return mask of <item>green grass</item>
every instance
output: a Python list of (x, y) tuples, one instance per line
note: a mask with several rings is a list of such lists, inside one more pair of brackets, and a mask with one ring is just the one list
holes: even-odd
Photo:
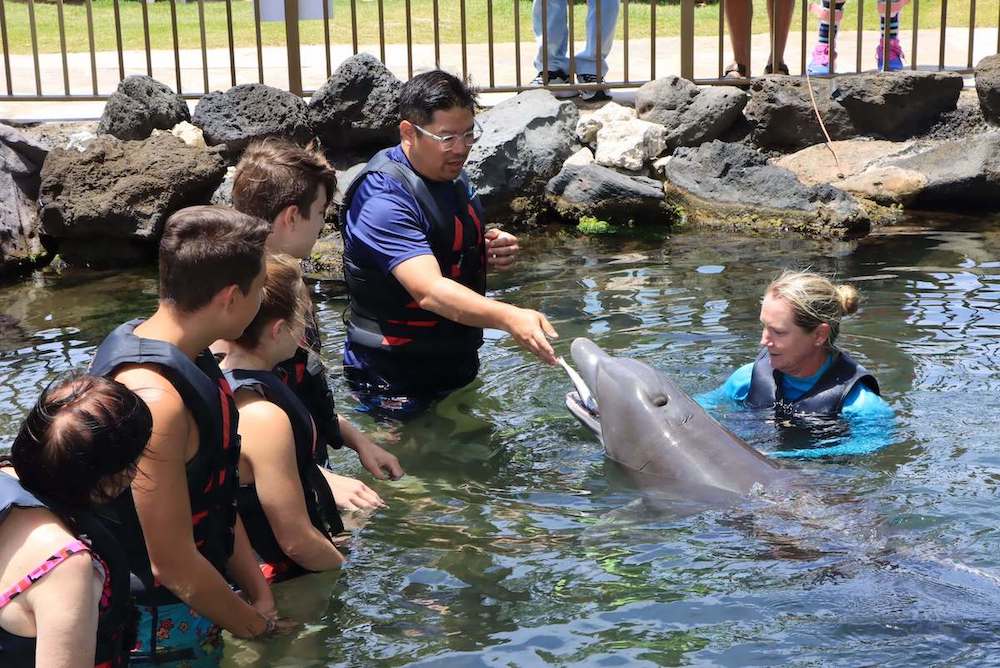
[[(10, 52), (20, 54), (32, 53), (32, 41), (27, 3), (4, 1)], [(60, 52), (60, 32), (56, 4), (34, 4), (38, 52)], [(99, 51), (115, 51), (116, 45), (113, 0), (93, 0), (94, 47)], [(89, 50), (86, 7), (81, 3), (63, 7), (67, 51), (76, 52)], [(147, 5), (152, 49), (173, 49), (173, 37), (169, 2), (162, 1)], [(121, 0), (120, 8), (124, 49), (144, 50), (142, 9), (140, 3)], [(209, 49), (228, 47), (225, 2), (204, 2), (206, 42)], [(179, 47), (201, 48), (198, 3), (176, 4)], [(252, 4), (246, 0), (232, 0), (234, 42), (237, 47), (253, 47), (256, 43)], [(378, 5), (376, 0), (356, 0), (359, 44), (379, 44)], [(433, 0), (411, 0), (412, 40), (417, 43), (433, 43)], [(488, 38), (487, 0), (466, 0), (467, 42), (484, 44)], [(405, 0), (384, 0), (385, 42), (406, 43)], [(461, 42), (460, 12), (456, 0), (439, 0), (439, 38), (442, 44)], [(493, 0), (493, 33), (496, 42), (514, 42), (514, 0)], [(351, 44), (351, 11), (350, 0), (337, 0), (329, 27), (332, 44)], [(632, 39), (649, 39), (651, 29), (649, 3), (628, 3), (629, 34)], [(680, 7), (676, 4), (656, 6), (655, 28), (657, 36), (678, 36)], [(695, 13), (696, 35), (718, 35), (718, 4), (697, 6)], [(970, 0), (949, 1), (947, 24), (952, 27), (969, 26)], [(920, 3), (920, 28), (940, 27), (940, 0), (925, 0)], [(976, 24), (983, 27), (996, 25), (999, 0), (979, 0)], [(323, 44), (323, 21), (301, 21), (300, 36), (302, 44)], [(280, 22), (262, 22), (262, 44), (275, 46), (284, 45), (284, 25)], [(518, 0), (521, 42), (532, 41), (530, 0)], [(575, 39), (578, 44), (584, 35), (585, 5), (577, 4), (574, 11)], [(848, 0), (842, 29), (855, 30), (857, 23), (857, 2)], [(866, 1), (864, 29), (878, 30), (878, 20), (873, 0)], [(767, 19), (761, 2), (752, 25), (755, 33), (767, 31)], [(912, 4), (903, 10), (902, 29), (907, 32), (912, 26)], [(801, 28), (801, 3), (797, 8), (792, 30)], [(619, 15), (618, 39), (623, 38), (624, 10)], [(815, 30), (815, 18), (809, 15), (809, 31)]]

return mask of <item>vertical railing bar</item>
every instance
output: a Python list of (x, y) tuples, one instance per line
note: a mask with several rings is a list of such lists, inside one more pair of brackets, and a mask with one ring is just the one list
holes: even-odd
[[(913, 22), (911, 54), (911, 69), (916, 70), (918, 66), (917, 57), (917, 46), (919, 31), (919, 0), (912, 0), (913, 6)], [(998, 46), (1000, 46), (1000, 31), (998, 31)]]
[[(576, 81), (575, 40), (575, 31), (574, 4), (573, 0), (566, 0), (567, 4), (567, 10), (569, 49), (569, 70), (568, 75), (571, 81)], [(594, 0), (599, 2), (602, 0)]]
[(115, 27), (117, 55), (120, 79), (123, 80), (125, 76), (123, 49), (123, 43), (120, 12), (120, 0), (113, 0), (113, 8)]
[(352, 33), (352, 48), (355, 55), (358, 53), (359, 49), (358, 37), (357, 20), (357, 13), (356, 0), (350, 0)]
[(70, 91), (65, 31), (63, 0), (57, 0), (57, 16), (60, 44), (61, 58), (64, 83), (64, 89), (66, 96), (70, 95)]
[(969, 36), (968, 39), (968, 52), (967, 67), (971, 69), (973, 65), (974, 33), (976, 25), (976, 0), (970, 0)]
[[(181, 73), (179, 42), (179, 34), (177, 22), (176, 0), (170, 0), (171, 27), (174, 59), (175, 76), (176, 90), (178, 94), (182, 94), (183, 83)], [(255, 5), (258, 0), (253, 0)]]
[(326, 74), (328, 79), (332, 73), (332, 60), (330, 30), (330, 4), (331, 0), (322, 0), (323, 14), (324, 37)]
[(413, 59), (412, 36), (412, 31), (411, 0), (405, 0), (405, 7), (406, 31), (407, 57), (407, 67), (408, 79), (413, 77)]
[(144, 44), (146, 60), (146, 66), (147, 76), (152, 77), (152, 62), (150, 36), (148, 13), (147, 0), (139, 0), (141, 6), (143, 23), (144, 37)]
[(287, 61), (288, 87), (289, 92), (301, 97), (303, 93), (302, 79), (298, 0), (284, 0), (284, 20)]
[(884, 0), (884, 13), (882, 18), (883, 24), (883, 29), (880, 43), (882, 50), (882, 71), (888, 71), (889, 67), (888, 57), (889, 55), (889, 42), (891, 31), (891, 23), (892, 0)]
[(231, 81), (232, 86), (236, 86), (236, 76), (235, 53), (234, 36), (232, 6), (232, 0), (225, 0), (226, 4), (228, 46), (230, 63)]
[(379, 37), (380, 57), (381, 63), (386, 64), (386, 46), (385, 33), (384, 10), (384, 0), (377, 0), (378, 20), (379, 31), (378, 32)]
[(629, 0), (622, 0), (623, 28), (623, 81), (627, 83), (630, 81), (629, 76), (629, 19), (628, 8)]
[(941, 0), (941, 14), (940, 31), (939, 54), (939, 70), (944, 69), (945, 55), (946, 27), (947, 25), (947, 0)]
[(0, 37), (3, 43), (4, 70), (7, 94), (13, 96), (12, 87), (9, 48), (7, 25), (6, 19), (5, 0), (0, 0)]
[(719, 14), (718, 56), (718, 78), (722, 79), (724, 74), (725, 22), (725, 4), (726, 0), (719, 0), (719, 6), (718, 10)]
[(548, 86), (549, 82), (548, 72), (549, 68), (548, 47), (548, 0), (535, 0), (541, 3), (541, 13), (542, 33), (541, 37), (542, 65), (542, 82), (544, 86)]
[(493, 9), (493, 0), (487, 0), (488, 53), (489, 79), (489, 84), (491, 88), (495, 86), (494, 42)]
[(258, 82), (263, 84), (264, 80), (262, 46), (261, 26), (260, 5), (260, 0), (252, 0), (254, 12), (255, 35), (258, 67)]
[(468, 65), (466, 21), (466, 0), (460, 0), (460, 33), (461, 45), (462, 67), (462, 76), (463, 80), (467, 79), (468, 73)]
[(433, 0), (433, 28), (434, 50), (434, 60), (436, 68), (440, 69), (440, 43), (439, 4), (438, 0)]
[(36, 94), (41, 97), (42, 93), (40, 70), (36, 24), (34, 8), (34, 0), (28, 0), (29, 19), (29, 23), (32, 45), (34, 73), (36, 86)]
[(837, 50), (836, 46), (839, 30), (839, 25), (833, 26), (836, 19), (836, 0), (830, 0), (829, 3), (830, 4), (828, 18), (830, 24), (829, 39), (829, 49), (830, 53), (829, 60), (829, 74), (836, 74)]
[(522, 81), (521, 72), (520, 32), (519, 0), (513, 0), (514, 22), (515, 58), (515, 79), (516, 87), (520, 90)]
[(862, 44), (864, 31), (863, 20), (864, 0), (858, 0), (857, 38), (856, 55), (856, 68), (860, 73), (862, 66)]
[(681, 77), (690, 80), (694, 80), (694, 43), (694, 0), (681, 0), (680, 34), (681, 42), (681, 60), (680, 65)]
[(88, 42), (90, 57), (92, 84), (92, 92), (96, 97), (98, 94), (98, 86), (96, 56), (96, 47), (94, 34), (93, 11), (92, 0), (85, 0), (88, 37)]
[(800, 65), (800, 74), (805, 75), (807, 66), (806, 62), (808, 23), (808, 0), (802, 0), (800, 38), (801, 36)]
[(198, 7), (199, 27), (201, 46), (204, 94), (208, 94), (210, 90), (207, 55), (207, 44), (205, 20), (204, 9), (204, 0), (197, 0)]
[(650, 0), (650, 80), (655, 80), (656, 64), (656, 0)]

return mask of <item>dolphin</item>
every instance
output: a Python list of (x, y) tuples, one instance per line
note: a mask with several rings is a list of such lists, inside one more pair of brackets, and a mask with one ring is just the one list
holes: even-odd
[(579, 337), (572, 342), (571, 355), (579, 374), (563, 361), (575, 388), (565, 396), (567, 409), (603, 443), (606, 456), (623, 467), (644, 488), (682, 487), (686, 497), (693, 488), (706, 500), (730, 500), (748, 495), (756, 489), (783, 486), (792, 474), (753, 448), (710, 416), (666, 375), (636, 360), (611, 356), (590, 340)]

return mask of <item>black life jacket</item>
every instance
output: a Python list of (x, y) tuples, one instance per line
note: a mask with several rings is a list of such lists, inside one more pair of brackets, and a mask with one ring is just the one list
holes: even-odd
[[(457, 323), (420, 308), (394, 276), (383, 274), (379, 269), (360, 266), (345, 252), (343, 264), (350, 300), (347, 333), (352, 345), (394, 353), (441, 357), (469, 355), (482, 345), (482, 330)], [(387, 154), (393, 149), (385, 149), (374, 156), (347, 189), (342, 206), (342, 224), (346, 226), (353, 196), (368, 174), (378, 172), (399, 181), (417, 204), (431, 224), (428, 241), (442, 274), (481, 294), (485, 294), (486, 272), (485, 246), (482, 225), (470, 200), (468, 178), (463, 172), (453, 183), (458, 205), (458, 214), (451, 218), (444, 213), (421, 177), (407, 166), (392, 160)]]
[(811, 389), (794, 401), (788, 401), (783, 397), (782, 390), (781, 372), (773, 370), (768, 354), (765, 349), (759, 355), (752, 370), (751, 383), (745, 403), (752, 408), (773, 408), (784, 414), (838, 415), (841, 411), (846, 398), (858, 383), (862, 383), (876, 394), (880, 394), (877, 382), (873, 375), (844, 352), (838, 351), (833, 362)]
[[(101, 608), (99, 612), (95, 664), (96, 668), (117, 668), (128, 665), (129, 651), (135, 645), (137, 614), (130, 597), (128, 562), (125, 553), (112, 535), (88, 513), (76, 513), (66, 522), (77, 536), (88, 544), (92, 552), (100, 558), (107, 570), (105, 577), (111, 588), (105, 588), (106, 599), (102, 598)], [(0, 665), (11, 668), (34, 667), (36, 654), (36, 638), (19, 636), (0, 629)], [(47, 504), (23, 488), (17, 479), (0, 472), (0, 524), (12, 508), (49, 508)]]
[(308, 349), (299, 347), (293, 356), (277, 365), (274, 371), (302, 402), (314, 419), (317, 432), (317, 445), (315, 453), (315, 462), (322, 467), (328, 467), (328, 456), (327, 445), (337, 450), (344, 445), (334, 400), (326, 375), (327, 368), (317, 353), (312, 351), (320, 350), (322, 344), (314, 310), (311, 310), (307, 319), (304, 337)]
[[(244, 388), (251, 389), (283, 410), (291, 423), (295, 445), (296, 462), (307, 511), (313, 525), (330, 539), (344, 529), (333, 495), (315, 460), (315, 449), (319, 445), (314, 421), (306, 407), (291, 390), (273, 372), (235, 369), (226, 371), (225, 375), (234, 392)], [(260, 503), (255, 484), (240, 486), (238, 500), (239, 511), (252, 546), (256, 553), (280, 575), (276, 580), (282, 580), (308, 572), (299, 566), (283, 552)]]
[[(112, 377), (121, 366), (131, 364), (156, 365), (159, 372), (175, 387), (198, 427), (199, 443), (197, 454), (186, 464), (187, 487), (192, 516), (192, 531), (197, 550), (221, 573), (225, 573), (226, 564), (233, 551), (238, 481), (239, 437), (237, 431), (238, 415), (230, 388), (213, 356), (206, 349), (193, 362), (177, 348), (166, 342), (138, 337), (132, 332), (143, 320), (133, 320), (118, 327), (100, 344), (91, 367), (91, 373)], [(127, 490), (114, 501), (102, 507), (96, 514), (118, 538), (128, 555), (132, 570), (143, 588), (134, 594), (141, 605), (159, 606), (179, 602), (177, 598), (154, 578), (131, 491)]]

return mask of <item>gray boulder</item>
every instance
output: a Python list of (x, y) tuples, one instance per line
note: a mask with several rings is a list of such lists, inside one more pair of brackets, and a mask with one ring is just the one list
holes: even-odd
[(235, 170), (235, 166), (231, 166), (227, 168), (224, 178), (212, 194), (209, 200), (209, 204), (223, 206), (232, 206), (232, 193), (234, 182)]
[(122, 140), (136, 140), (148, 138), (154, 129), (169, 130), (182, 121), (190, 121), (190, 112), (184, 99), (169, 87), (146, 75), (132, 75), (121, 81), (115, 93), (110, 96), (103, 111), (97, 131), (100, 134), (110, 134)]
[(302, 99), (291, 93), (261, 84), (243, 84), (234, 87), (223, 93), (216, 91), (202, 97), (196, 106), (192, 121), (194, 125), (202, 129), (205, 141), (209, 146), (224, 145), (227, 153), (232, 156), (238, 155), (253, 141), (269, 137), (282, 137), (303, 145), (315, 136), (309, 117), (307, 106)]
[(576, 220), (583, 216), (592, 216), (613, 224), (642, 223), (674, 223), (673, 209), (667, 205), (661, 183), (648, 177), (626, 175), (598, 164), (578, 165), (568, 164), (546, 184), (546, 198), (559, 215), (567, 219)]
[(955, 208), (1000, 210), (1000, 130), (960, 139), (938, 143), (929, 149), (916, 155), (887, 161), (886, 165), (922, 174), (927, 181), (913, 199), (913, 206), (920, 208), (954, 210)]
[(40, 237), (36, 202), (40, 181), (40, 173), (47, 154), (46, 149), (14, 128), (0, 124), (0, 278), (6, 278), (24, 272), (47, 261), (48, 255)]
[[(750, 99), (743, 112), (753, 126), (752, 136), (755, 143), (766, 148), (796, 150), (825, 141), (811, 101), (806, 81), (797, 77), (780, 76), (755, 79), (750, 90)], [(845, 139), (857, 134), (846, 109), (832, 98), (833, 79), (814, 79), (811, 84), (818, 108), (832, 140)]]
[(942, 113), (955, 110), (963, 85), (963, 79), (960, 74), (952, 72), (918, 72), (910, 70), (896, 72), (865, 74), (839, 78), (833, 96), (847, 111), (856, 130), (861, 134), (873, 134), (892, 139), (905, 139), (924, 132), (930, 128)]
[(639, 119), (663, 125), (667, 128), (667, 150), (671, 151), (679, 146), (694, 146), (716, 139), (730, 128), (740, 116), (749, 99), (746, 93), (736, 87), (727, 86), (711, 87), (700, 87), (685, 79), (675, 76), (668, 76), (646, 83), (637, 90), (635, 101)]
[(695, 222), (760, 230), (787, 230), (838, 238), (866, 233), (871, 222), (868, 212), (851, 195), (826, 184), (805, 186), (789, 170), (773, 165), (759, 152), (742, 144), (715, 141), (696, 148), (680, 148), (664, 166), (665, 190), (680, 201), (689, 219)]
[(379, 149), (399, 143), (399, 97), (401, 82), (378, 60), (369, 54), (361, 53), (348, 58), (311, 97), (308, 107), (311, 120), (325, 147), (333, 151), (368, 157)]
[(191, 147), (169, 133), (140, 141), (120, 141), (107, 135), (93, 140), (84, 151), (57, 149), (50, 153), (42, 169), (39, 199), (43, 231), (58, 240), (60, 254), (68, 263), (98, 266), (115, 266), (147, 260), (153, 257), (166, 218), (175, 211), (186, 206), (206, 203), (225, 175), (226, 167), (219, 155)]
[(1000, 126), (1000, 55), (993, 55), (985, 58), (978, 63), (975, 69), (975, 79), (976, 89), (982, 114), (989, 123)]
[(337, 283), (344, 283), (343, 262), (343, 253), (344, 247), (342, 238), (339, 232), (334, 231), (318, 240), (309, 256), (303, 264), (304, 271), (312, 277)]
[(574, 103), (557, 100), (549, 91), (537, 89), (524, 92), (499, 104), (480, 115), (478, 119), (483, 129), (483, 135), (470, 152), (465, 168), (488, 216), (495, 219), (511, 212), (510, 203), (516, 198), (541, 198), (546, 183), (561, 170), (563, 164), (577, 149), (574, 135), (579, 113)]

